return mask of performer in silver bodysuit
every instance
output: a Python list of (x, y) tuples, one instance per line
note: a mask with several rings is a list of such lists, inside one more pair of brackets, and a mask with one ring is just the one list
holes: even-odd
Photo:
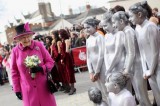
[(106, 69), (107, 70), (105, 74), (106, 74), (106, 76), (110, 73), (114, 72), (115, 71), (122, 71), (124, 68), (125, 59), (126, 55), (124, 44), (123, 41), (124, 43), (124, 36), (125, 36), (124, 32), (120, 31), (116, 31), (114, 27), (113, 29), (111, 18), (112, 18), (112, 14), (111, 13), (107, 13), (106, 12), (105, 17), (101, 22), (101, 23), (103, 27), (103, 29), (108, 33), (105, 36), (105, 52), (104, 56), (105, 61)]
[(84, 27), (86, 31), (90, 36), (87, 40), (86, 44), (87, 52), (87, 64), (90, 76), (90, 79), (94, 82), (96, 82), (98, 88), (100, 89), (105, 100), (107, 101), (107, 94), (105, 86), (105, 74), (106, 70), (104, 62), (104, 37), (98, 33), (96, 28), (100, 21), (97, 20), (93, 18), (88, 18), (90, 19), (87, 19), (83, 22), (84, 26)]
[(114, 20), (116, 24), (115, 25), (116, 29), (121, 30), (119, 31), (124, 31), (125, 35), (124, 45), (125, 45), (127, 55), (126, 56), (125, 65), (125, 69), (123, 73), (127, 75), (127, 73), (130, 77), (131, 82), (135, 91), (136, 96), (139, 101), (140, 105), (141, 106), (151, 106), (151, 104), (148, 97), (147, 87), (147, 83), (146, 82), (143, 78), (142, 76), (143, 76), (142, 68), (140, 59), (140, 55), (138, 45), (136, 38), (136, 34), (134, 30), (128, 23), (129, 23), (127, 14), (123, 11), (118, 11), (120, 12), (117, 12), (113, 15), (112, 20)]
[(153, 23), (148, 21), (148, 20), (151, 15), (151, 10), (149, 6), (146, 1), (144, 2), (139, 2), (133, 5), (129, 8), (129, 14), (130, 18), (129, 19), (136, 27), (137, 36), (136, 37), (137, 39), (140, 52), (141, 60), (143, 71), (143, 77), (144, 79), (148, 79), (156, 101), (158, 106), (160, 106), (160, 100), (159, 102), (160, 94), (160, 66), (159, 49), (160, 45), (159, 40), (159, 32), (157, 26)]

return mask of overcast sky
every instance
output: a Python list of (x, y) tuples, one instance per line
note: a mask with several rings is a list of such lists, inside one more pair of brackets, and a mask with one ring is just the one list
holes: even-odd
[(40, 1), (50, 2), (52, 7), (53, 12), (58, 16), (62, 12), (64, 14), (68, 14), (68, 8), (70, 7), (74, 9), (78, 8), (78, 7), (86, 5), (86, 3), (90, 3), (88, 4), (99, 7), (101, 6), (105, 6), (105, 4), (107, 0), (99, 0), (102, 2), (100, 2), (96, 0), (0, 0), (0, 31), (2, 31), (4, 26), (8, 21), (12, 22), (15, 16), (17, 18), (21, 17), (20, 13), (24, 13), (25, 14), (29, 12), (31, 13), (37, 10), (38, 8), (38, 4), (36, 4)]

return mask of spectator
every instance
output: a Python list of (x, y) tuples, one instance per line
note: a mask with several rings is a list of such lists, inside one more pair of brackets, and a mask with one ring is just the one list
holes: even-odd
[[(65, 81), (63, 80), (65, 80), (64, 75), (64, 67), (61, 63), (61, 59), (60, 48), (61, 41), (59, 37), (59, 33), (58, 30), (54, 30), (56, 31), (52, 31), (51, 34), (51, 35), (53, 39), (51, 47), (51, 55), (53, 59), (54, 61), (55, 59), (55, 65), (52, 70), (51, 72), (53, 77), (54, 82), (55, 82), (57, 87), (59, 90), (60, 91), (64, 91), (64, 85)], [(60, 83), (61, 81), (62, 85)]]
[(37, 35), (34, 37), (34, 41), (35, 40), (42, 42), (44, 45), (44, 40), (42, 35)]
[(0, 85), (3, 85), (4, 83), (2, 77), (2, 70), (3, 72), (2, 68), (3, 70), (2, 64), (3, 58), (0, 54)]
[(125, 13), (125, 8), (122, 6), (118, 5), (117, 4), (114, 8), (115, 13), (119, 11), (124, 11)]
[(65, 93), (69, 93), (67, 94), (72, 95), (76, 92), (76, 89), (74, 85), (76, 81), (75, 78), (75, 72), (73, 64), (73, 58), (71, 56), (69, 49), (71, 45), (71, 43), (69, 39), (69, 36), (66, 30), (62, 29), (59, 30), (59, 35), (61, 39), (61, 43), (62, 42), (60, 46), (61, 50), (60, 49), (61, 59), (61, 63), (63, 64), (65, 71), (64, 69), (65, 81), (66, 88), (65, 86), (66, 90), (65, 88)]
[(86, 36), (83, 29), (80, 31), (80, 34), (75, 43), (75, 47), (85, 46), (86, 44), (86, 37), (85, 39)]
[(149, 20), (150, 21), (156, 24), (157, 26), (159, 24), (158, 13), (158, 8), (154, 8), (153, 10), (152, 8), (152, 15)]
[(51, 43), (52, 45), (52, 40), (53, 40), (51, 36), (47, 36), (44, 38), (45, 44), (46, 49), (50, 52), (51, 50), (50, 49)]
[(10, 68), (11, 57), (10, 56), (10, 47), (8, 46), (4, 46), (5, 59), (4, 57), (2, 64), (3, 62), (3, 65), (5, 68), (7, 72), (8, 76), (9, 83), (12, 87), (11, 71)]
[(71, 48), (75, 48), (75, 44), (78, 37), (78, 35), (74, 32), (69, 33), (71, 34), (71, 39), (70, 37), (71, 43)]

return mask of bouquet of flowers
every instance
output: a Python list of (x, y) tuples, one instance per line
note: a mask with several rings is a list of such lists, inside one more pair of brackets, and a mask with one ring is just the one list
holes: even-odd
[[(37, 55), (33, 55), (31, 56), (27, 56), (24, 61), (24, 62), (26, 66), (27, 67), (31, 69), (32, 68), (38, 66), (38, 64), (42, 63), (41, 62)], [(35, 78), (36, 74), (35, 73), (31, 73), (31, 77), (34, 78)]]

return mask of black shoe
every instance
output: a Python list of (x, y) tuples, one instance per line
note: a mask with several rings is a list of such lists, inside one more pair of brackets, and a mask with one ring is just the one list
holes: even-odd
[(155, 99), (154, 97), (152, 106), (157, 106), (157, 104)]
[(158, 106), (156, 102), (153, 102), (152, 106)]
[(139, 105), (139, 100), (138, 102), (137, 98), (135, 98), (136, 102), (136, 105)]
[(64, 91), (65, 90), (63, 86), (62, 85), (59, 89), (59, 91)]
[(69, 93), (69, 90), (64, 90), (63, 94), (64, 93)]
[(70, 90), (69, 95), (74, 95), (72, 94), (76, 93), (76, 88)]
[(152, 104), (152, 106), (157, 106), (157, 104)]
[(64, 89), (64, 93), (69, 93), (71, 88), (68, 86), (67, 85)]

